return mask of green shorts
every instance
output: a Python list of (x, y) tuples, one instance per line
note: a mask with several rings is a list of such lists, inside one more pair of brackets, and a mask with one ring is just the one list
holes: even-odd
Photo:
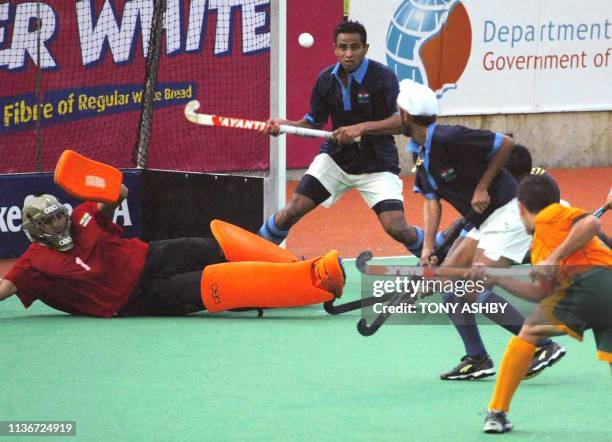
[(592, 328), (596, 342), (598, 359), (612, 363), (612, 268), (607, 268), (598, 267), (572, 277), (573, 283), (565, 290), (565, 294), (556, 301), (552, 311), (557, 327), (577, 339), (582, 340), (584, 331)]

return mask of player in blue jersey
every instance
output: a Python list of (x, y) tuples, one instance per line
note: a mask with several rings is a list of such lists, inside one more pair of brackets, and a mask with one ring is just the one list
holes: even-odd
[(339, 24), (334, 30), (334, 47), (338, 62), (326, 68), (319, 74), (312, 92), (310, 110), (301, 120), (292, 121), (275, 118), (270, 120), (265, 132), (277, 136), (281, 124), (310, 128), (321, 128), (330, 118), (334, 132), (334, 138), (324, 142), (287, 205), (269, 217), (258, 233), (265, 238), (276, 243), (282, 242), (288, 234), (290, 228), (304, 216), (320, 204), (329, 207), (346, 191), (356, 187), (369, 207), (373, 209), (385, 231), (393, 238), (402, 243), (413, 253), (420, 256), (423, 234), (421, 229), (408, 225), (404, 215), (402, 182), (398, 175), (400, 170), (398, 152), (392, 135), (401, 130), (396, 104), (399, 87), (395, 74), (385, 66), (366, 57), (368, 49), (366, 29), (358, 22), (347, 21)]
[[(514, 147), (513, 139), (503, 134), (457, 126), (437, 124), (438, 104), (435, 94), (428, 87), (410, 80), (403, 80), (397, 102), (405, 134), (412, 138), (407, 149), (416, 156), (415, 190), (426, 198), (424, 207), (425, 233), (421, 264), (428, 264), (428, 256), (434, 249), (435, 237), (441, 217), (441, 199), (445, 200), (464, 216), (469, 215), (474, 226), (444, 262), (444, 266), (458, 266), (486, 265), (490, 267), (506, 267), (522, 261), (531, 243), (531, 238), (524, 228), (518, 210), (516, 181), (504, 166)], [(463, 340), (467, 353), (456, 367), (440, 376), (446, 380), (469, 380), (493, 375), (495, 371), (480, 336), (473, 314), (464, 314), (460, 307), (450, 316)], [(494, 292), (488, 290), (474, 296), (462, 298), (450, 293), (444, 294), (444, 302), (452, 303), (506, 304), (505, 312), (487, 313), (487, 317), (516, 335), (520, 330), (525, 318), (514, 307)], [(562, 357), (566, 350), (547, 338), (538, 343), (539, 344), (528, 376), (533, 376)]]
[[(514, 147), (504, 167), (515, 179), (518, 183), (524, 177), (532, 173), (546, 172), (543, 168), (532, 168), (532, 158), (530, 152), (524, 145), (514, 143)], [(458, 237), (449, 248), (447, 255), (450, 255), (459, 245), (470, 230), (474, 227), (471, 222), (467, 222), (463, 227)], [(459, 217), (448, 228), (444, 230), (438, 238), (444, 239), (446, 233), (453, 229), (454, 225), (464, 221), (463, 217)], [(413, 159), (415, 163), (418, 161), (418, 154), (413, 152)], [(443, 259), (439, 259), (438, 264), (442, 263)], [(416, 172), (417, 168), (415, 166), (413, 172)], [(526, 256), (528, 259), (529, 252)]]

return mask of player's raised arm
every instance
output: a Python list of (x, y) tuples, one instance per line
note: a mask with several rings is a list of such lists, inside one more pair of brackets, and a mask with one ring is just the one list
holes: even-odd
[(423, 207), (424, 223), (424, 241), (420, 264), (423, 265), (429, 264), (429, 257), (435, 248), (435, 237), (440, 223), (442, 208), (440, 201), (436, 198), (432, 198), (430, 199), (426, 199)]
[(292, 120), (277, 118), (270, 118), (267, 122), (267, 126), (259, 131), (273, 136), (278, 136), (281, 132), (281, 125), (285, 125), (310, 129), (321, 129), (329, 119), (329, 111), (326, 105), (326, 97), (322, 90), (322, 79), (318, 78), (311, 94), (310, 109), (307, 114), (298, 120)]
[(341, 144), (348, 144), (357, 141), (359, 137), (366, 135), (376, 135), (380, 136), (391, 135), (397, 135), (403, 133), (403, 125), (397, 107), (397, 99), (399, 92), (399, 85), (394, 74), (387, 72), (383, 72), (380, 76), (381, 89), (373, 107), (375, 117), (370, 120), (361, 122), (356, 124), (343, 126), (338, 128), (334, 131), (334, 136), (337, 142)]
[(17, 292), (17, 287), (12, 283), (8, 280), (0, 278), (0, 301), (2, 301), (13, 295)]
[(537, 303), (551, 294), (555, 285), (551, 282), (544, 282), (540, 281), (534, 282), (521, 280), (513, 277), (505, 276), (492, 276), (487, 273), (487, 268), (483, 266), (474, 266), (466, 272), (463, 277), (472, 280), (484, 280), (488, 289), (492, 289), (494, 286), (498, 286), (518, 297), (531, 302)]
[(98, 202), (98, 210), (102, 213), (108, 217), (112, 219), (115, 208), (125, 199), (127, 198), (129, 190), (126, 185), (122, 183), (120, 189), (119, 199), (113, 203), (104, 203)]
[(476, 213), (483, 213), (489, 205), (490, 201), (490, 196), (488, 190), (495, 177), (498, 175), (510, 156), (514, 145), (513, 141), (510, 137), (504, 136), (500, 147), (494, 155), (476, 187), (472, 200), (472, 207)]
[(582, 218), (573, 225), (568, 235), (558, 247), (554, 249), (547, 259), (541, 263), (545, 266), (556, 266), (562, 261), (584, 247), (599, 231), (600, 227), (600, 221), (592, 215), (587, 215)]
[(334, 131), (334, 139), (341, 144), (348, 144), (353, 142), (358, 138), (364, 135), (393, 135), (402, 134), (403, 128), (399, 114), (394, 114), (387, 118), (382, 120), (364, 122), (353, 125), (340, 127)]

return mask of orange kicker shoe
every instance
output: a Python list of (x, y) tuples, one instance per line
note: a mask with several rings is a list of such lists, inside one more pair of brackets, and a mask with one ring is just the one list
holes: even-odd
[(339, 255), (338, 251), (334, 249), (329, 252), (318, 260), (314, 262), (313, 267), (315, 275), (318, 280), (314, 285), (329, 292), (333, 293), (336, 298), (340, 298), (342, 296), (343, 290), (346, 280), (346, 274), (342, 263), (342, 259)]

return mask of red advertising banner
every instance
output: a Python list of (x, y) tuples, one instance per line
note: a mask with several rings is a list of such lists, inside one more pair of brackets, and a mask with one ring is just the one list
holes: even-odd
[[(310, 110), (310, 96), (318, 74), (327, 66), (337, 62), (334, 52), (333, 43), (333, 32), (335, 27), (343, 18), (343, 5), (342, 1), (316, 0), (311, 0), (307, 2), (296, 0), (289, 0), (287, 8), (287, 117), (293, 121), (301, 118)], [(287, 141), (287, 168), (306, 168), (318, 152), (321, 140), (306, 138), (290, 137)], [(298, 43), (298, 36), (306, 31), (314, 36), (314, 45), (309, 48), (301, 47)]]
[[(0, 172), (27, 172), (36, 170), (38, 144), (40, 146), (42, 171), (52, 170), (63, 149), (70, 148), (118, 167), (133, 167), (146, 65), (155, 1), (83, 0), (74, 2), (45, 0), (41, 2), (11, 1), (0, 4)], [(266, 119), (269, 115), (270, 0), (167, 0), (147, 163), (148, 168), (200, 171), (264, 170), (268, 168), (268, 136), (231, 129), (204, 128), (187, 122), (183, 115), (184, 104), (192, 99), (200, 99), (202, 112), (256, 119)]]

